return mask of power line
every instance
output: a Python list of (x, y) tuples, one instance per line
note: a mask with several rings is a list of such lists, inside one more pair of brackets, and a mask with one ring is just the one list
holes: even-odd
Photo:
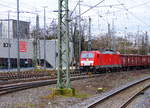
[(96, 7), (100, 4), (106, 0), (103, 0), (101, 1), (95, 5), (90, 7), (90, 8), (85, 11), (79, 15), (73, 18), (74, 19), (75, 19), (86, 13)]
[[(12, 2), (9, 1), (9, 3), (5, 1), (0, 0), (2, 1), (0, 1), (2, 3), (8, 4), (7, 5), (8, 8), (10, 3), (12, 6), (12, 3), (15, 7), (16, 4), (17, 3)], [(25, 8), (35, 8), (33, 6), (29, 4), (24, 2), (25, 3), (20, 3), (21, 5), (25, 5)], [(27, 7), (27, 5), (28, 5), (28, 6)], [(15, 8), (15, 9), (16, 9), (17, 8)]]
[[(150, 1), (146, 2), (136, 5), (133, 6), (128, 8), (128, 10), (139, 7), (144, 5), (148, 5), (146, 4), (150, 3)], [(121, 11), (125, 9), (124, 8), (116, 11), (113, 11), (116, 13)], [(112, 11), (112, 13), (113, 13), (113, 12)]]
[[(96, 6), (97, 8), (102, 7), (111, 7), (111, 8), (115, 6), (125, 5), (123, 4), (114, 4), (110, 5), (106, 5), (100, 6)], [(92, 7), (92, 6), (86, 4), (82, 4), (83, 6)]]
[(150, 1), (149, 1), (147, 2), (146, 2), (133, 6), (128, 9), (130, 9), (142, 6), (147, 4), (150, 3)]
[[(11, 4), (9, 3), (14, 4), (14, 6), (17, 5), (13, 3), (15, 2), (6, 3), (6, 0), (5, 2), (1, 1), (0, 2), (0, 6), (5, 7), (12, 9), (16, 9), (14, 10), (18, 9), (16, 7), (12, 7), (12, 5), (8, 5)], [(20, 3), (20, 5), (26, 5), (22, 8), (28, 9), (29, 9), (29, 8), (33, 10), (33, 8), (37, 8), (36, 7), (32, 6), (27, 3)], [(41, 7), (37, 7), (39, 8), (43, 9)], [(40, 12), (42, 12), (41, 10)], [(5, 3), (5, 4), (4, 5), (4, 3)], [(28, 5), (28, 6), (27, 7), (27, 5)], [(10, 6), (11, 6), (11, 7), (10, 7)]]
[[(126, 11), (134, 17), (139, 21), (146, 25), (150, 27), (150, 25), (146, 24), (148, 23), (143, 22), (143, 20), (142, 20), (135, 15), (131, 12), (130, 12), (128, 8), (126, 8), (123, 4), (122, 6), (124, 9)], [(122, 3), (118, 0), (117, 0), (119, 4), (120, 3)]]
[[(142, 3), (144, 5), (148, 7), (149, 9), (150, 7), (148, 5), (150, 2), (149, 0), (148, 2)], [(134, 0), (130, 0), (134, 3), (137, 1)], [(142, 5), (141, 4), (141, 6), (142, 6)]]
[(15, 7), (11, 7), (7, 5), (0, 3), (0, 6), (9, 8), (13, 9), (17, 9)]
[(86, 13), (96, 7), (100, 4), (106, 0), (103, 0), (101, 1), (95, 5), (90, 7), (90, 8), (85, 11), (84, 12), (80, 14), (80, 16)]
[(70, 15), (71, 17), (73, 13), (77, 7), (79, 3), (79, 0), (76, 5)]

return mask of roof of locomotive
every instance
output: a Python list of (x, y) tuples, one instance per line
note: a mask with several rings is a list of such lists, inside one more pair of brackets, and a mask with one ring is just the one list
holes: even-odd
[(100, 52), (99, 50), (95, 50), (93, 51), (82, 51), (82, 53), (93, 53), (106, 54), (121, 54), (119, 52), (112, 50), (107, 50)]
[(134, 54), (120, 54), (120, 52), (111, 50), (106, 50), (102, 52), (98, 50), (93, 50), (91, 51), (82, 51), (82, 53), (91, 53), (104, 54), (115, 54), (123, 56), (150, 56), (150, 55), (146, 55)]
[(102, 53), (99, 51), (82, 51), (82, 53)]

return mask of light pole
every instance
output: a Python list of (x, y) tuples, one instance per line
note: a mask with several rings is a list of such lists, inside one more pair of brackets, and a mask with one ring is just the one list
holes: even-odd
[(44, 8), (44, 69), (46, 69), (46, 15), (45, 8), (47, 8), (47, 6), (42, 7)]
[(10, 62), (10, 46), (11, 48), (10, 39), (10, 21), (9, 23), (10, 17), (10, 11), (8, 11), (8, 72), (10, 72), (11, 65)]
[(112, 29), (111, 36), (112, 40), (111, 49), (115, 51), (116, 51), (116, 44), (115, 33), (114, 22), (114, 18), (112, 21)]
[(79, 42), (79, 57), (80, 59), (81, 47), (81, 2), (80, 4), (81, 0), (79, 0), (79, 15), (78, 19), (79, 27), (79, 38), (78, 36)]
[(20, 72), (20, 47), (19, 42), (20, 38), (19, 29), (19, 0), (17, 0), (17, 55), (18, 53), (17, 62), (17, 71)]
[(124, 54), (127, 54), (127, 27), (125, 27), (125, 36), (124, 34), (125, 41), (124, 50)]

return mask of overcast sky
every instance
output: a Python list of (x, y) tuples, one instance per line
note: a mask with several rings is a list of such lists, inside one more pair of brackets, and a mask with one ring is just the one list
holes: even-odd
[[(86, 18), (90, 16), (92, 19), (92, 33), (94, 34), (98, 34), (102, 32), (106, 32), (107, 30), (107, 25), (108, 23), (112, 24), (113, 19), (114, 20), (115, 30), (117, 32), (123, 32), (126, 26), (127, 30), (127, 31), (136, 32), (139, 25), (140, 30), (143, 31), (150, 31), (150, 11), (149, 13), (150, 7), (150, 0), (106, 0), (97, 7), (88, 12), (81, 17)], [(47, 6), (46, 10), (47, 24), (47, 25), (51, 22), (53, 18), (57, 18), (57, 13), (52, 12), (55, 10), (58, 10), (58, 0), (20, 0), (20, 11), (26, 11), (31, 12), (30, 14), (22, 13), (20, 13), (20, 18), (21, 20), (30, 21), (33, 26), (35, 23), (35, 14), (33, 13), (38, 13), (40, 16), (40, 26), (43, 27), (43, 6)], [(16, 1), (18, 0), (0, 0), (0, 18), (2, 19), (6, 19), (7, 17), (7, 10), (16, 11)], [(81, 13), (85, 11), (90, 7), (88, 6), (93, 6), (99, 2), (101, 1), (99, 0), (82, 0), (81, 5)], [(79, 0), (69, 0), (69, 10), (73, 10), (78, 1)], [(10, 18), (15, 19), (16, 17), (16, 13), (12, 12), (10, 14)], [(78, 11), (76, 8), (76, 15)]]

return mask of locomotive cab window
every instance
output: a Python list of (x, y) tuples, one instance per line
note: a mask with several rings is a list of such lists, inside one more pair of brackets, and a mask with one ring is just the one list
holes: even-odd
[(94, 54), (92, 53), (82, 53), (81, 58), (94, 58)]

